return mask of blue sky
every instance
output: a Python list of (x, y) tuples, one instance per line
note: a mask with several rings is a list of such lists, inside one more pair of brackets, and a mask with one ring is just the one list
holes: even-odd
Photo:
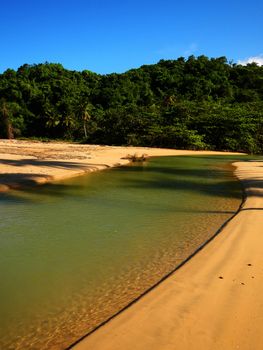
[(252, 2), (231, 0), (210, 1), (194, 0), (183, 1), (171, 0), (46, 0), (0, 0), (0, 73), (9, 68), (16, 69), (24, 63), (59, 62), (66, 68), (74, 70), (82, 70), (86, 69), (99, 73), (122, 72), (142, 65), (155, 63), (162, 59), (175, 59), (181, 56), (187, 57), (192, 54), (198, 56), (203, 54), (210, 57), (226, 56), (235, 62), (248, 60), (251, 56), (263, 63), (263, 0), (256, 0)]

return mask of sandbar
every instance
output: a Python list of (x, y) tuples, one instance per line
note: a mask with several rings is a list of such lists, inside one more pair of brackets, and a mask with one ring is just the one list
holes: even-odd
[(193, 350), (230, 350), (234, 349), (249, 350), (261, 350), (263, 346), (263, 334), (262, 330), (263, 318), (263, 168), (263, 162), (256, 161), (234, 163), (236, 168), (235, 173), (242, 182), (245, 189), (245, 199), (239, 211), (222, 229), (218, 235), (174, 273), (128, 308), (74, 346), (73, 350)]
[(83, 145), (64, 142), (47, 142), (12, 140), (0, 140), (0, 193), (12, 189), (18, 189), (36, 184), (43, 184), (85, 174), (89, 172), (106, 169), (111, 167), (124, 165), (130, 162), (130, 156), (135, 156), (140, 157), (145, 154), (150, 157), (155, 156), (165, 156), (188, 155), (201, 154), (205, 155), (222, 154), (227, 154), (224, 152), (202, 151), (194, 151), (167, 149), (140, 147), (100, 146), (101, 145)]

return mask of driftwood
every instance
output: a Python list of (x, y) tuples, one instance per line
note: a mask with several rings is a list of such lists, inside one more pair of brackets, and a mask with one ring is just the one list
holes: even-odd
[(150, 157), (146, 154), (139, 155), (136, 153), (132, 155), (130, 154), (129, 154), (121, 159), (127, 159), (131, 161), (132, 162), (141, 162), (145, 161)]

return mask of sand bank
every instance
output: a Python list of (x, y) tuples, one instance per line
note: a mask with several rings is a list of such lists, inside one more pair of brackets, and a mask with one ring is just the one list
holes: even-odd
[[(232, 349), (255, 350), (263, 348), (263, 334), (261, 330), (263, 318), (263, 253), (263, 214), (263, 168), (261, 162), (238, 162), (236, 174), (245, 184), (247, 199), (239, 213), (227, 224), (218, 236), (181, 268), (137, 302), (74, 347), (75, 350), (126, 350), (207, 349)], [(116, 147), (81, 145), (62, 143), (47, 143), (20, 141), (8, 141), (0, 140), (0, 189), (6, 190), (36, 183), (43, 183), (79, 175), (87, 172), (129, 163), (127, 155), (132, 154), (154, 156), (209, 154), (226, 154), (222, 152), (194, 151), (183, 151), (134, 147)]]
[(234, 349), (251, 350), (263, 349), (263, 334), (262, 330), (263, 318), (263, 181), (263, 162), (237, 162), (236, 167), (236, 174), (244, 184), (247, 197), (240, 211), (223, 229), (217, 236), (182, 267), (151, 291), (130, 307), (106, 324), (74, 346), (74, 350), (193, 350), (230, 350)]
[(24, 141), (10, 140), (0, 140), (0, 191), (6, 191), (12, 188), (16, 189), (26, 185), (41, 184), (80, 175), (92, 171), (100, 170), (129, 163), (127, 156), (136, 154), (138, 156), (145, 154), (152, 156), (187, 155), (202, 154), (206, 155), (213, 154), (226, 154), (222, 152), (198, 151), (188, 151), (168, 149), (149, 148), (139, 147), (121, 147), (88, 145), (83, 145), (55, 142), (49, 143)]

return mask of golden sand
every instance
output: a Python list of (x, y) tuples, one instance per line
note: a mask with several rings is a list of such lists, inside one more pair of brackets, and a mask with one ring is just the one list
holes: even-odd
[[(262, 162), (235, 162), (237, 175), (244, 184), (247, 197), (240, 211), (223, 229), (216, 237), (183, 266), (168, 278), (134, 304), (74, 347), (75, 350), (199, 350), (230, 350), (234, 349), (251, 350), (261, 350), (263, 346), (263, 334), (262, 330), (263, 318), (263, 168)], [(60, 143), (48, 143), (0, 140), (0, 187), (2, 191), (35, 183), (43, 183), (87, 173), (88, 172), (129, 163), (128, 155), (168, 156), (173, 155), (191, 155), (200, 154), (207, 155), (226, 154), (222, 152), (196, 151), (185, 151), (136, 147), (114, 147)]]
[(44, 143), (40, 142), (10, 140), (0, 140), (0, 191), (5, 191), (11, 188), (18, 188), (25, 185), (41, 184), (84, 174), (88, 172), (109, 168), (110, 167), (124, 165), (129, 163), (129, 156), (135, 155), (139, 157), (143, 155), (154, 156), (188, 155), (199, 154), (209, 155), (212, 154), (226, 154), (222, 152), (196, 151), (186, 151), (167, 149), (136, 147), (119, 147), (91, 145), (81, 145), (69, 143), (49, 142)]
[(230, 350), (234, 349), (249, 350), (263, 350), (263, 334), (262, 330), (263, 318), (263, 172), (263, 162), (236, 162), (236, 174), (244, 184), (247, 197), (240, 211), (223, 229), (219, 234), (190, 260), (171, 276), (137, 302), (74, 347), (74, 350), (176, 350)]

